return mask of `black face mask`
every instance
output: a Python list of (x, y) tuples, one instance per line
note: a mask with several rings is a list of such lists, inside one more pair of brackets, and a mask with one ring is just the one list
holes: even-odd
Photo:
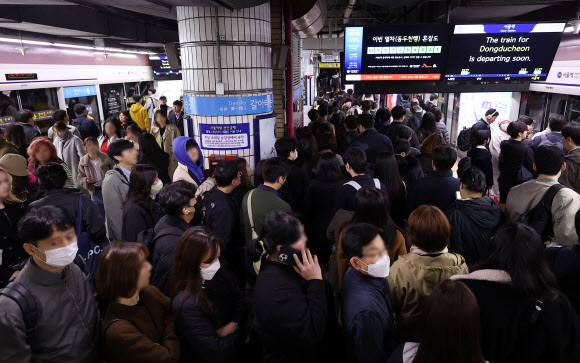
[(293, 266), (297, 266), (293, 256), (295, 254), (302, 263), (302, 251), (293, 248), (289, 246), (281, 246), (278, 257), (278, 262), (279, 262)]

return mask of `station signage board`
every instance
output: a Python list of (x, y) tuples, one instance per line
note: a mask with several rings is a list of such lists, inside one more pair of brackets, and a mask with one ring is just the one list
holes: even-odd
[(273, 94), (268, 94), (257, 96), (215, 96), (205, 97), (184, 95), (184, 108), (186, 113), (194, 115), (205, 115), (209, 116), (224, 115), (241, 115), (267, 113), (273, 111), (274, 105)]
[(199, 123), (201, 146), (202, 149), (220, 150), (237, 150), (250, 148), (250, 128), (249, 123), (229, 124), (209, 124)]
[(13, 81), (30, 80), (34, 80), (38, 79), (38, 77), (37, 73), (8, 73), (10, 74), (5, 74), (5, 77), (7, 81)]
[(67, 87), (63, 87), (64, 97), (69, 98), (91, 96), (97, 95), (97, 91), (96, 86), (92, 85), (88, 85), (90, 86)]

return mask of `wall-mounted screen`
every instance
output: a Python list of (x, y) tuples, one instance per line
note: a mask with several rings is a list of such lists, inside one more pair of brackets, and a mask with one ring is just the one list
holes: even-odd
[(150, 56), (149, 58), (152, 69), (153, 69), (154, 77), (157, 80), (164, 80), (181, 79), (182, 73), (180, 69), (172, 69), (166, 56)]
[(535, 23), (533, 24), (495, 24), (455, 25), (451, 43), (445, 76), (445, 80), (459, 82), (516, 81), (545, 80), (559, 45), (565, 23)]
[(445, 23), (435, 25), (425, 25), (407, 26), (403, 25), (383, 26), (345, 27), (345, 49), (344, 72), (346, 81), (435, 81), (440, 80), (445, 69), (451, 27)]

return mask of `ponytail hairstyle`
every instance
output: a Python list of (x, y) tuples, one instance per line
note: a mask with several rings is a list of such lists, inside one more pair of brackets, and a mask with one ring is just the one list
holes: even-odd
[(299, 240), (302, 234), (302, 226), (299, 220), (291, 214), (285, 212), (274, 210), (267, 215), (265, 222), (259, 237), (252, 242), (253, 248), (248, 249), (248, 254), (253, 262), (258, 262), (264, 253), (270, 255), (276, 255), (278, 252), (276, 247), (280, 245), (286, 246), (293, 244)]

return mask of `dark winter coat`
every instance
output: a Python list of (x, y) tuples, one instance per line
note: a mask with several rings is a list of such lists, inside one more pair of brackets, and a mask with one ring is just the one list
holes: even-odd
[(485, 174), (486, 180), (486, 185), (489, 189), (494, 183), (493, 177), (492, 156), (490, 152), (486, 149), (481, 147), (474, 147), (476, 148), (471, 148), (468, 154), (471, 160), (471, 165), (479, 169)]
[(242, 330), (237, 330), (233, 333), (222, 338), (217, 334), (216, 329), (235, 321), (242, 329), (248, 312), (247, 304), (242, 300), (240, 292), (236, 285), (226, 278), (223, 271), (218, 271), (214, 278), (204, 283), (204, 291), (212, 307), (212, 313), (208, 313), (204, 305), (191, 294), (187, 294), (184, 301), (184, 290), (178, 293), (172, 302), (172, 311), (176, 313), (175, 328), (182, 345), (182, 362), (223, 363), (237, 362), (240, 348), (243, 342)]
[(386, 279), (373, 277), (365, 275), (351, 267), (345, 274), (342, 285), (342, 304), (341, 317), (347, 351), (347, 361), (359, 363), (374, 362), (385, 362), (389, 356), (390, 352), (396, 347), (397, 343), (390, 299), (389, 283)]
[(483, 131), (481, 130), (491, 131), (491, 129), (490, 124), (483, 120), (483, 119), (479, 119), (472, 127), (470, 137), (470, 144), (474, 144), (475, 140), (475, 136), (477, 131)]
[(557, 279), (559, 288), (568, 298), (579, 316), (580, 316), (580, 289), (577, 288), (580, 284), (580, 246), (575, 246), (573, 247), (554, 247), (546, 248), (545, 255), (548, 263)]
[(184, 129), (185, 129), (184, 124), (184, 113), (183, 111), (179, 114), (179, 118), (174, 112), (170, 112), (168, 119), (169, 123), (170, 123), (177, 126), (180, 132), (180, 135), (185, 136)]
[(540, 312), (537, 311), (537, 299), (520, 294), (510, 286), (511, 278), (505, 271), (495, 270), (480, 270), (467, 275), (458, 275), (451, 277), (466, 284), (474, 294), (477, 299), (481, 313), (482, 335), (482, 346), (483, 354), (488, 361), (500, 363), (533, 363), (548, 362), (559, 363), (578, 362), (580, 358), (580, 321), (567, 298), (561, 292), (555, 292), (542, 298), (543, 306)]
[(163, 152), (155, 152), (149, 155), (142, 155), (139, 160), (139, 164), (145, 164), (152, 165), (157, 168), (158, 172), (158, 177), (165, 185), (171, 183), (171, 178), (168, 171), (169, 169), (169, 162), (170, 158), (168, 153), (161, 151)]
[(158, 221), (154, 228), (155, 237), (154, 244), (150, 258), (153, 266), (151, 276), (151, 280), (150, 284), (156, 287), (165, 294), (169, 294), (169, 286), (168, 282), (174, 258), (176, 248), (183, 233), (192, 227), (182, 219), (171, 215), (166, 215)]
[(450, 252), (458, 253), (464, 257), (468, 266), (481, 262), (482, 258), (486, 256), (490, 238), (501, 221), (502, 214), (499, 206), (495, 201), (488, 197), (454, 201), (447, 210), (446, 214), (451, 227), (451, 234), (448, 248)]
[(76, 222), (76, 217), (78, 213), (79, 198), (82, 198), (82, 232), (88, 232), (94, 241), (103, 241), (106, 237), (106, 230), (104, 217), (99, 209), (91, 199), (87, 195), (82, 193), (78, 189), (67, 188), (63, 189), (53, 189), (45, 193), (44, 197), (30, 204), (28, 209), (36, 208), (48, 205), (54, 206), (57, 205), (65, 209)]
[[(349, 211), (354, 211), (354, 201), (357, 191), (354, 187), (345, 183), (338, 189), (334, 203), (334, 210), (333, 215), (338, 209), (343, 209)], [(352, 178), (351, 181), (357, 182), (362, 188), (369, 186), (375, 186), (375, 181), (371, 176), (367, 174), (362, 174), (364, 175), (359, 175)], [(387, 193), (388, 193), (385, 185), (380, 181), (380, 189)]]
[(133, 197), (127, 201), (123, 207), (122, 241), (137, 242), (139, 233), (148, 229), (154, 228), (160, 218), (157, 204), (151, 200), (152, 209), (145, 208), (138, 203)]
[(417, 161), (418, 160), (425, 175), (426, 176), (430, 176), (432, 175), (434, 170), (433, 169), (432, 161), (433, 159), (432, 155), (422, 154), (416, 156)]
[(240, 232), (239, 219), (240, 208), (233, 195), (224, 193), (216, 186), (204, 194), (205, 215), (203, 224), (209, 227), (222, 239), (225, 248), (221, 255), (227, 260), (230, 265), (230, 270), (235, 266), (242, 268), (244, 256), (244, 238)]
[(285, 182), (279, 191), (281, 198), (289, 204), (294, 212), (300, 213), (304, 213), (304, 202), (307, 188), (310, 180), (305, 170), (299, 167), (292, 160), (280, 158), (285, 162), (289, 172)]
[(98, 138), (102, 135), (97, 125), (93, 119), (89, 118), (85, 115), (81, 115), (73, 120), (73, 125), (78, 128), (83, 140), (88, 137), (93, 137)]
[[(292, 266), (265, 260), (262, 264), (255, 286), (252, 309), (256, 324), (255, 329), (262, 342), (263, 347), (262, 362), (275, 363), (292, 363), (296, 362), (309, 363), (332, 361), (329, 350), (325, 349), (328, 337), (333, 332), (330, 328), (333, 322), (337, 326), (334, 314), (331, 289), (325, 285), (325, 281), (317, 279), (306, 281), (296, 272)], [(334, 352), (341, 348), (337, 345), (338, 341), (332, 341)]]
[[(392, 142), (396, 141), (399, 137), (398, 136), (399, 129), (405, 125), (401, 122), (396, 121), (391, 123), (380, 130), (380, 133), (385, 135), (389, 137)], [(419, 149), (420, 145), (418, 138), (414, 130), (412, 136), (412, 138), (410, 143), (411, 147)]]
[(339, 126), (337, 133), (337, 142), (338, 146), (337, 153), (342, 156), (350, 145), (352, 143), (357, 140), (360, 135), (357, 130), (347, 131), (343, 126)]
[(18, 235), (18, 223), (25, 214), (26, 209), (23, 203), (12, 203), (4, 202), (4, 209), (0, 209), (0, 250), (2, 250), (2, 261), (0, 265), (0, 289), (6, 286), (14, 272), (20, 269), (13, 266), (24, 262), (29, 256), (22, 246), (23, 242)]
[(382, 152), (393, 152), (393, 146), (390, 138), (384, 135), (379, 133), (374, 129), (370, 129), (363, 132), (350, 146), (354, 147), (358, 147), (362, 148), (365, 152), (367, 157), (367, 162), (374, 164), (376, 160), (377, 155)]
[(316, 179), (312, 180), (308, 188), (306, 196), (305, 217), (305, 226), (309, 247), (314, 255), (315, 253), (321, 262), (328, 262), (330, 255), (332, 244), (335, 242), (330, 240), (326, 237), (326, 230), (330, 222), (334, 216), (333, 211), (334, 203), (338, 189), (347, 182), (343, 178), (332, 181), (321, 181)]
[(533, 152), (531, 148), (520, 141), (511, 139), (502, 142), (500, 146), (499, 167), (499, 175), (498, 180), (500, 195), (500, 201), (504, 204), (507, 200), (507, 196), (511, 188), (519, 184), (518, 181), (518, 172), (522, 166), (531, 174), (535, 174), (533, 167), (534, 159)]
[(448, 208), (451, 203), (456, 199), (456, 192), (459, 191), (460, 180), (453, 177), (453, 172), (450, 170), (446, 171), (434, 171), (432, 176), (425, 177), (416, 181), (408, 190), (406, 204), (407, 216), (418, 207), (422, 205), (433, 205), (444, 211)]

